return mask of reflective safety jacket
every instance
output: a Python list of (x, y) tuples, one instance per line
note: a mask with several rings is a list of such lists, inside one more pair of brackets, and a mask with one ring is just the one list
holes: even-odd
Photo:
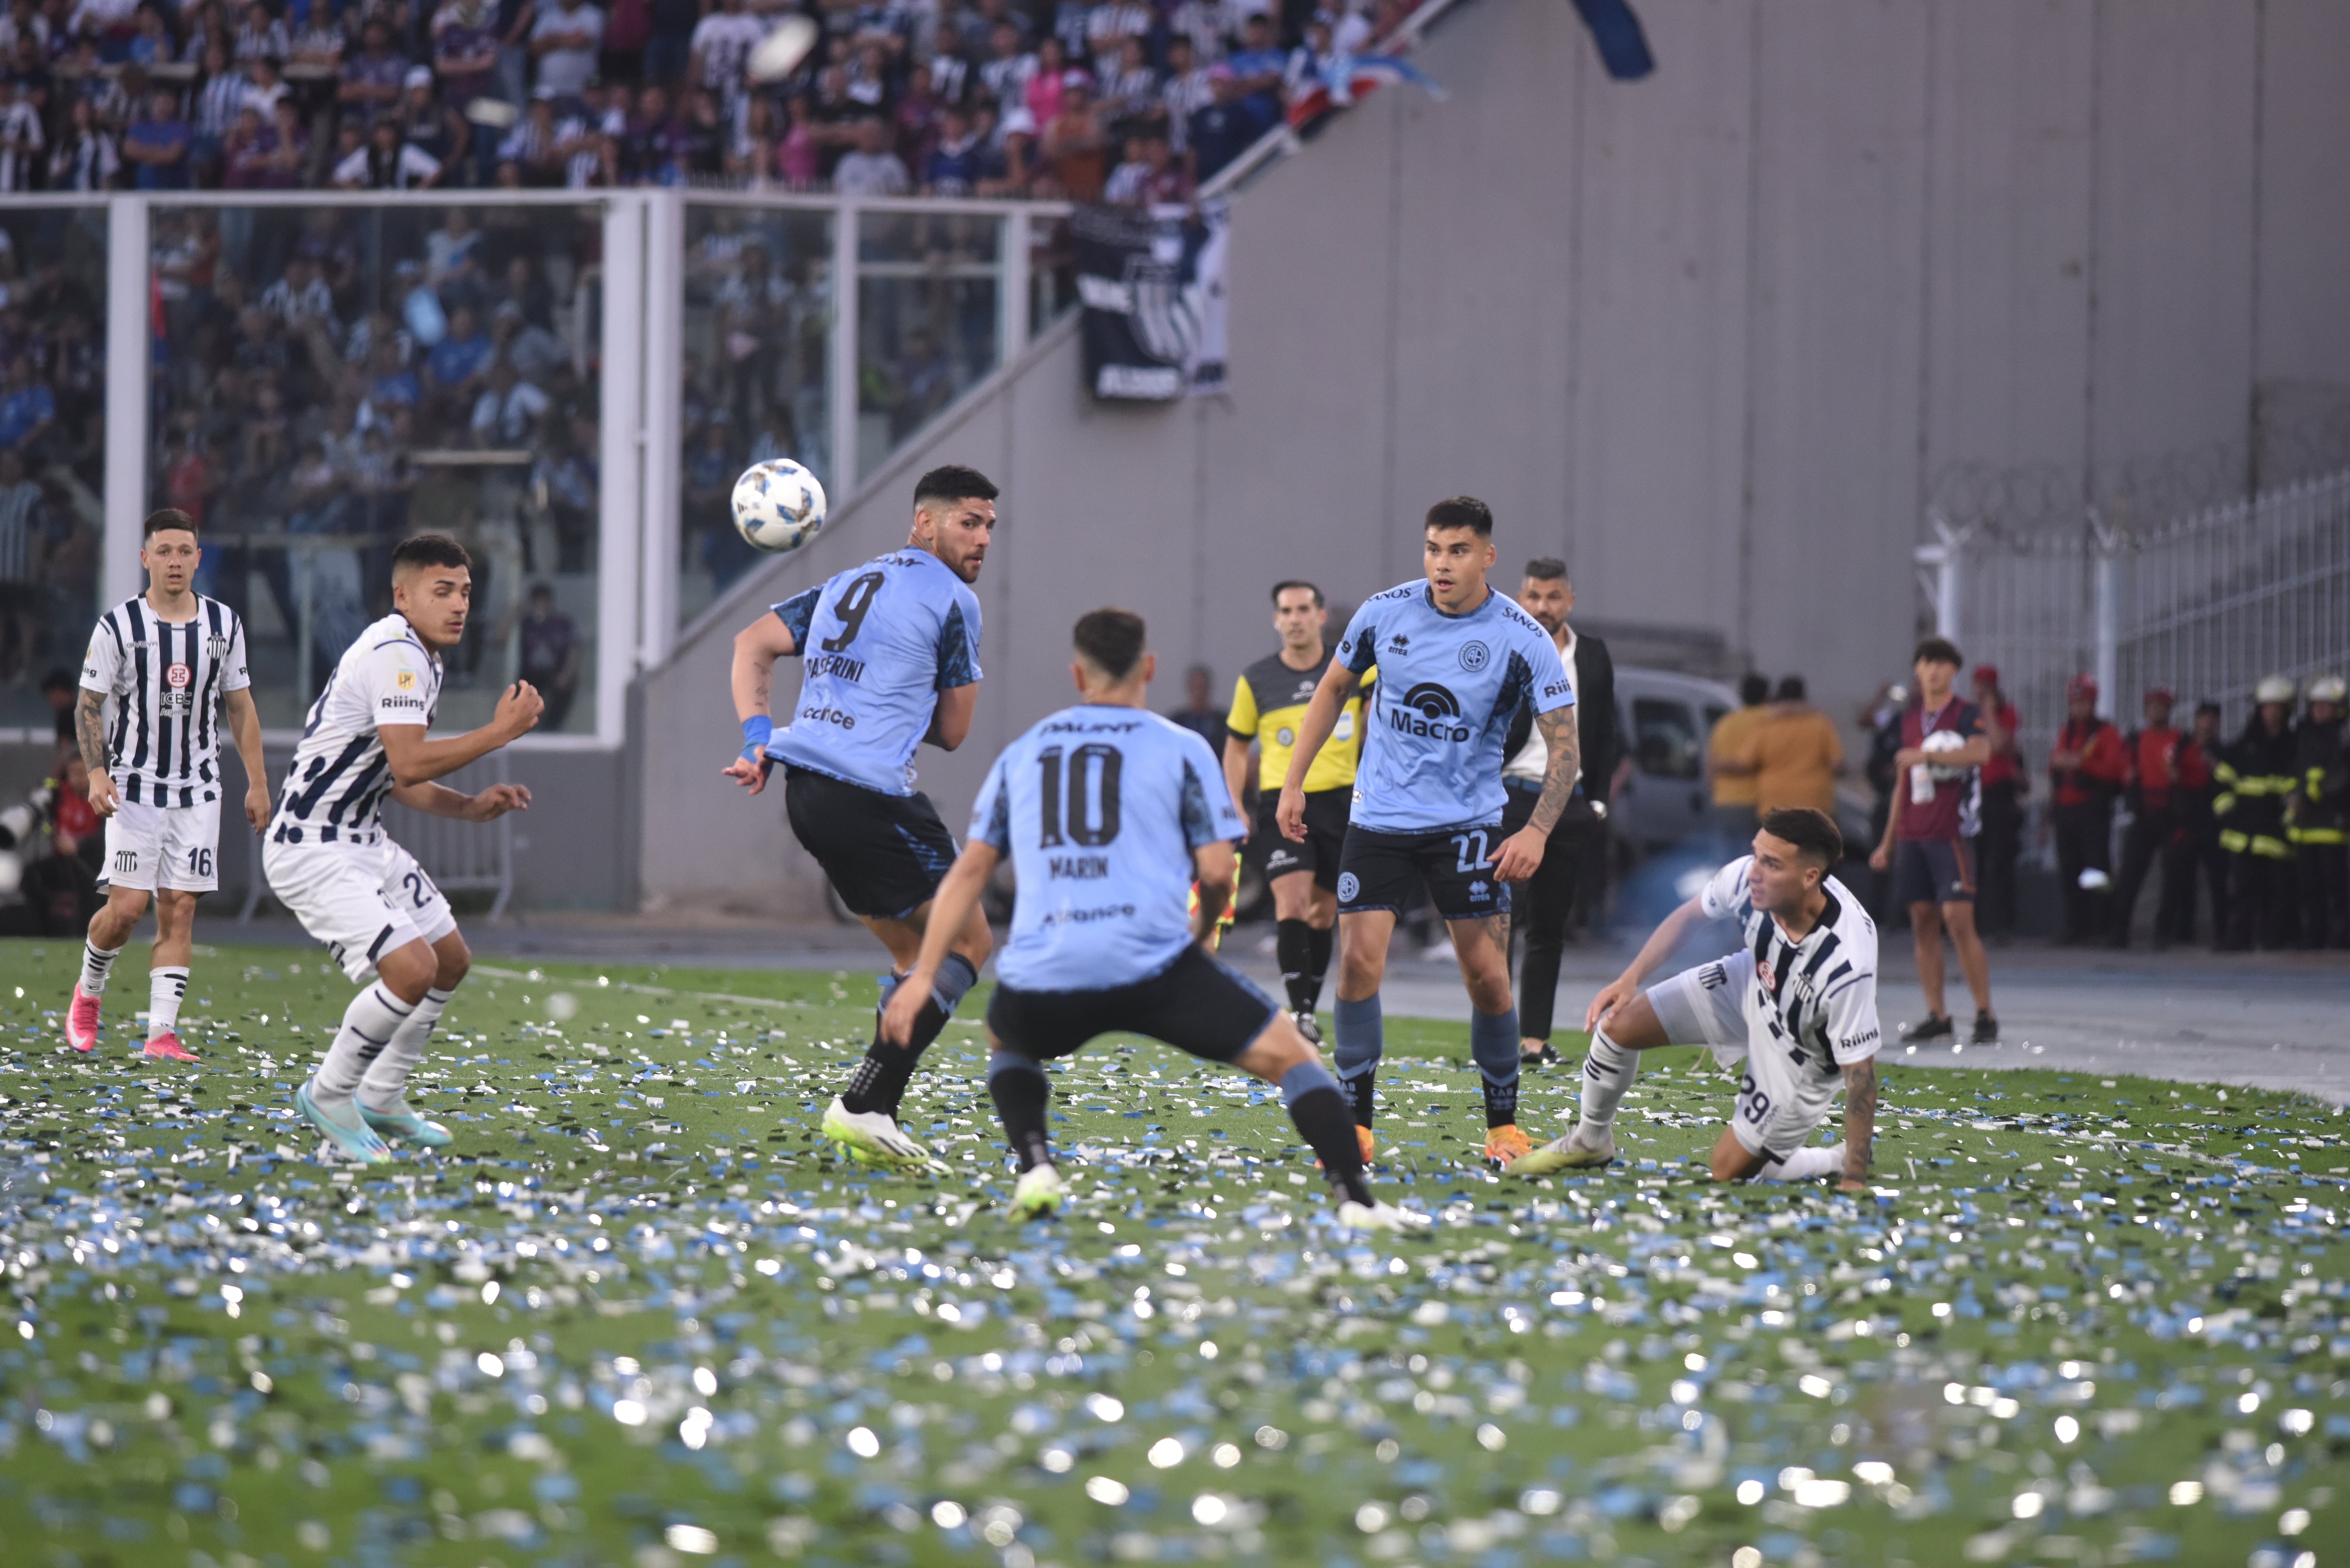
[(2214, 776), (2221, 790), (2212, 805), (2220, 825), (2219, 844), (2228, 853), (2257, 855), (2280, 859), (2291, 857), (2292, 848), (2286, 824), (2286, 805), (2298, 782), (2299, 742), (2291, 724), (2273, 736), (2262, 726), (2256, 713), (2234, 743), (2224, 750)]
[(2337, 719), (2322, 724), (2305, 720), (2296, 727), (2296, 779), (2292, 796), (2288, 836), (2293, 844), (2344, 845), (2350, 820), (2350, 758), (2345, 758), (2345, 722)]

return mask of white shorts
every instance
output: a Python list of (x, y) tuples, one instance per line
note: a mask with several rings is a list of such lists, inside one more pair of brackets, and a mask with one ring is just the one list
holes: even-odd
[(1750, 1023), (1746, 1001), (1758, 992), (1753, 954), (1743, 950), (1681, 972), (1648, 989), (1646, 993), (1670, 1043), (1708, 1045), (1724, 1066), (1743, 1056), (1746, 1060), (1731, 1123), (1732, 1132), (1750, 1153), (1781, 1158), (1804, 1146), (1828, 1116), (1842, 1085), (1842, 1073), (1831, 1063), (1797, 1064), (1783, 1040)]
[(99, 887), (121, 887), (152, 892), (161, 889), (210, 892), (218, 888), (217, 860), (221, 803), (217, 799), (185, 806), (166, 806), (122, 802), (105, 824), (105, 858)]
[(433, 943), (455, 929), (457, 921), (444, 896), (411, 855), (380, 832), (369, 842), (299, 845), (267, 842), (263, 865), (272, 891), (312, 937), (323, 942), (353, 982), (369, 978), (381, 953), (418, 940)]

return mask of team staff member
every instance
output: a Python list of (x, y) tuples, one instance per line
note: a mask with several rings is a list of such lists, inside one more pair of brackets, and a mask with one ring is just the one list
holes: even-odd
[(1755, 831), (1758, 792), (1754, 768), (1749, 757), (1755, 734), (1769, 717), (1770, 681), (1759, 673), (1748, 673), (1740, 683), (1741, 706), (1716, 721), (1710, 733), (1706, 758), (1714, 829), (1725, 854), (1741, 853)]
[(1290, 1012), (1309, 1041), (1321, 1038), (1315, 1016), (1332, 952), (1337, 908), (1335, 889), (1360, 750), (1363, 694), (1353, 695), (1341, 711), (1330, 742), (1317, 756), (1305, 782), (1307, 837), (1300, 844), (1284, 838), (1274, 822), (1275, 806), (1305, 713), (1332, 655), (1326, 640), (1326, 608), (1321, 590), (1310, 582), (1288, 579), (1273, 587), (1274, 628), (1282, 641), (1278, 650), (1249, 666), (1237, 680), (1222, 740), (1222, 766), (1234, 803), (1246, 799), (1247, 758), (1252, 745), (1259, 752), (1258, 798), (1249, 841), (1271, 888), (1275, 904), (1276, 946)]
[(2302, 944), (2307, 949), (2350, 947), (2350, 849), (2345, 849), (2345, 827), (2350, 827), (2350, 815), (2345, 811), (2345, 792), (2350, 792), (2350, 756), (2345, 750), (2344, 701), (2346, 688), (2343, 677), (2328, 675), (2312, 679), (2306, 686), (2307, 712), (2297, 729), (2297, 781), (2289, 804), (2289, 839), (2294, 848), (2301, 898)]
[(2214, 773), (2221, 791), (2212, 804), (2220, 825), (2219, 844), (2230, 859), (2230, 919), (2223, 949), (2241, 951), (2256, 944), (2265, 949), (2293, 946), (2298, 923), (2293, 848), (2287, 835), (2284, 807), (2296, 784), (2297, 742), (2290, 723), (2295, 687), (2291, 678), (2272, 674), (2256, 684), (2254, 712)]
[[(2099, 692), (2095, 680), (2082, 673), (2067, 684), (2067, 719), (2051, 752), (2049, 768), (2053, 789), (2054, 828), (2064, 915), (2061, 945), (2092, 942), (2111, 930), (2108, 893), (2112, 807), (2126, 774), (2125, 749), (2118, 730), (2095, 713)], [(2084, 887), (2081, 877), (2093, 870), (2097, 887)]]
[(2029, 792), (2029, 775), (2024, 770), (2016, 739), (2022, 719), (2000, 686), (2000, 672), (1995, 666), (1981, 663), (1971, 672), (1973, 700), (1981, 715), (1991, 753), (1981, 772), (1981, 800), (1977, 867), (1979, 892), (1975, 906), (1979, 930), (1985, 936), (2012, 936), (2016, 923), (2015, 869), (2020, 852), (2024, 797)]
[[(2175, 696), (2168, 688), (2149, 688), (2144, 698), (2145, 725), (2126, 739), (2124, 797), (2131, 811), (2125, 836), (2111, 940), (2115, 948), (2127, 948), (2137, 899), (2148, 875), (2158, 860), (2163, 872), (2156, 924), (2156, 947), (2164, 949), (2174, 940), (2192, 940), (2193, 866), (2187, 806), (2191, 793), (2208, 780), (2208, 766), (2189, 739), (2170, 725)], [(2186, 937), (2178, 936), (2182, 902)]]
[[(1521, 587), (1519, 605), (1549, 634), (1575, 683), (1581, 712), (1582, 772), (1537, 869), (1513, 894), (1513, 913), (1526, 936), (1518, 991), (1522, 1065), (1558, 1061), (1551, 1044), (1556, 984), (1570, 914), (1579, 907), (1588, 919), (1604, 899), (1607, 851), (1607, 815), (1617, 756), (1612, 657), (1601, 639), (1576, 632), (1566, 620), (1575, 606), (1575, 590), (1563, 561), (1545, 556), (1528, 563)], [(1548, 748), (1534, 727), (1531, 705), (1522, 707), (1505, 742), (1503, 782), (1509, 794), (1502, 826), (1505, 836), (1521, 829), (1532, 817), (1547, 768)]]

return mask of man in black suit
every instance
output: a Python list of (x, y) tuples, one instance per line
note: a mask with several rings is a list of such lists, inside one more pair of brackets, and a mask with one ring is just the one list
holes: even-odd
[[(1515, 888), (1513, 915), (1525, 938), (1518, 1000), (1522, 1058), (1528, 1064), (1558, 1060), (1550, 1044), (1557, 979), (1569, 916), (1579, 908), (1587, 921), (1598, 913), (1605, 893), (1608, 857), (1607, 809), (1618, 761), (1613, 661), (1600, 639), (1576, 633), (1567, 622), (1575, 597), (1564, 563), (1555, 557), (1529, 562), (1517, 602), (1549, 632), (1573, 678), (1584, 770), (1572, 801), (1551, 836), (1543, 862), (1531, 878)], [(1505, 742), (1503, 781), (1510, 793), (1503, 830), (1505, 836), (1524, 825), (1538, 799), (1546, 762), (1544, 744), (1532, 724), (1530, 708), (1522, 708)]]

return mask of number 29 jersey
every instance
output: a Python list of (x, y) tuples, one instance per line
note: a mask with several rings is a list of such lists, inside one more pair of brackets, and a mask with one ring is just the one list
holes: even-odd
[(813, 770), (885, 794), (902, 796), (914, 793), (913, 754), (931, 722), (938, 693), (980, 680), (981, 605), (969, 585), (935, 556), (911, 546), (864, 562), (772, 607), (792, 633), (806, 670), (797, 704), (768, 741), (767, 753), (788, 765)]
[(1167, 969), (1192, 940), (1188, 909), (1196, 848), (1244, 832), (1218, 761), (1201, 736), (1155, 714), (1125, 706), (1077, 705), (1048, 716), (1015, 741), (997, 758), (978, 796), (969, 836), (1012, 858), (1017, 884), (1014, 917), (996, 969), (1004, 985), (1024, 992), (1099, 991), (1147, 979)]

